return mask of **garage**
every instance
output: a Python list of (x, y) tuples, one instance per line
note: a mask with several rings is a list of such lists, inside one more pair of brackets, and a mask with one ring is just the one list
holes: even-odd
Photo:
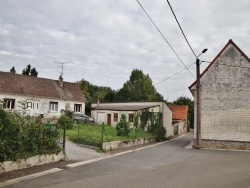
[(102, 124), (104, 122), (105, 124), (105, 113), (103, 112), (98, 112), (97, 115), (97, 124)]

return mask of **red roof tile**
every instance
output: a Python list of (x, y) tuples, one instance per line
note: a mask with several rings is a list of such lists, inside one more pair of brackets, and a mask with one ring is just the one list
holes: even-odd
[(1, 72), (0, 70), (0, 93), (11, 94), (23, 95), (36, 97), (49, 98), (61, 99), (65, 100), (80, 101), (86, 101), (85, 95), (82, 92), (78, 84), (76, 83), (63, 82), (63, 86), (62, 88), (59, 84), (59, 80), (54, 80), (23, 75), (16, 74), (5, 72)]
[(188, 105), (184, 105), (186, 106), (170, 106), (170, 110), (171, 109), (173, 113), (172, 114), (172, 119), (175, 120), (185, 120), (187, 119), (188, 111)]

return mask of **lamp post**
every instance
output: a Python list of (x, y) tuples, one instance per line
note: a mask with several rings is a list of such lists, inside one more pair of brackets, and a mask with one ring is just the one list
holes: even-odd
[(197, 86), (196, 99), (196, 114), (197, 112), (196, 119), (196, 145), (197, 149), (199, 149), (201, 145), (201, 109), (200, 92), (200, 61), (198, 57), (203, 53), (204, 53), (208, 50), (206, 49), (204, 49), (196, 58), (196, 74), (197, 84), (196, 82)]

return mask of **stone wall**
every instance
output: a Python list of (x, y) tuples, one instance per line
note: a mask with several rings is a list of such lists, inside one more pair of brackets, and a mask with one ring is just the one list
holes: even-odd
[(155, 142), (155, 138), (139, 138), (141, 139), (136, 139), (125, 141), (121, 141), (107, 142), (103, 143), (103, 150), (105, 151), (109, 151), (117, 149), (125, 148), (130, 147), (141, 145), (153, 142)]
[(7, 161), (0, 163), (0, 173), (9, 171), (16, 170), (20, 169), (27, 168), (34, 166), (46, 164), (59, 161), (65, 159), (65, 156), (62, 151), (58, 154), (44, 155), (34, 156), (27, 159), (22, 159), (15, 161)]
[[(214, 63), (202, 77), (201, 80), (201, 134), (203, 140), (239, 141), (243, 143), (250, 142), (250, 63), (231, 43), (216, 60)], [(195, 128), (196, 126), (196, 119), (195, 121)]]
[(243, 150), (250, 150), (250, 142), (245, 142), (229, 141), (213, 140), (202, 140), (201, 143), (201, 147), (204, 148), (222, 149), (226, 149)]

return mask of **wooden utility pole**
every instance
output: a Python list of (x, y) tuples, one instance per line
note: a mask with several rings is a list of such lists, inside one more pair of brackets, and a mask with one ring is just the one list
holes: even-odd
[(196, 112), (196, 116), (197, 114), (196, 118), (197, 122), (196, 120), (196, 144), (199, 149), (201, 145), (201, 103), (200, 98), (201, 100), (200, 95), (200, 61), (197, 57), (196, 62), (196, 72), (197, 82), (196, 99), (196, 107), (197, 105)]

